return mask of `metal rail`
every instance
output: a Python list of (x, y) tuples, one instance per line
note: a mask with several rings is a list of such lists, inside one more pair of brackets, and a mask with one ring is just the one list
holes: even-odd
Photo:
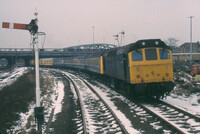
[(125, 128), (122, 124), (121, 122), (113, 111), (110, 107), (98, 93), (99, 92), (96, 92), (94, 88), (90, 86), (90, 84), (81, 78), (80, 78), (91, 90), (93, 93), (97, 95), (97, 97), (101, 98), (100, 99), (108, 109), (113, 116), (115, 120), (116, 120), (118, 125), (119, 125), (121, 129), (124, 134), (129, 134)]
[[(164, 116), (168, 115), (171, 117), (174, 117), (169, 115), (172, 115), (170, 114), (175, 114), (177, 112), (178, 112), (174, 118), (175, 118), (180, 117), (177, 115), (182, 114), (185, 116), (189, 117), (190, 118), (186, 120), (192, 119), (193, 119), (197, 122), (199, 123), (200, 122), (200, 118), (184, 110), (182, 110), (182, 109), (165, 102), (160, 100), (157, 100), (153, 98), (152, 97), (150, 101), (153, 102), (154, 103), (151, 107), (155, 108), (155, 107), (157, 108), (155, 105), (158, 105), (158, 107), (161, 111)], [(139, 105), (140, 106), (150, 113), (157, 117), (163, 121), (164, 121), (170, 126), (176, 130), (176, 132), (181, 133), (187, 133), (185, 132), (184, 131), (188, 131), (186, 132), (194, 131), (191, 133), (196, 133), (198, 131), (199, 133), (199, 130), (197, 129), (191, 130), (187, 128), (183, 131), (182, 126), (178, 125), (177, 127), (176, 122), (177, 121), (173, 122), (175, 121), (167, 121), (169, 120), (164, 117), (160, 117), (162, 116), (156, 114), (156, 113), (152, 111), (154, 110), (149, 109), (148, 106), (146, 106), (140, 103), (136, 102), (138, 106)], [(163, 110), (162, 110), (161, 106), (162, 107), (165, 106), (167, 108), (173, 109), (174, 113), (171, 113), (168, 114), (168, 112)], [(179, 119), (178, 118), (177, 123), (181, 121), (179, 120), (183, 120), (183, 121), (186, 119), (182, 118), (184, 119)], [(193, 125), (189, 126), (192, 127), (192, 126)], [(149, 100), (147, 100), (148, 101), (149, 103)], [(174, 119), (172, 118), (170, 118), (172, 119)]]
[(175, 130), (175, 132), (180, 133), (178, 134), (182, 134), (186, 133), (184, 132), (180, 129), (169, 122), (169, 121), (158, 115), (143, 105), (138, 102), (133, 102), (135, 103), (139, 106), (141, 107), (149, 113), (160, 120), (166, 123), (167, 123), (167, 125), (171, 127), (171, 128)]
[[(85, 80), (81, 79), (83, 78), (77, 77), (87, 85), (85, 86), (88, 86), (91, 91), (100, 99), (109, 111), (119, 126), (124, 134), (129, 134), (125, 128), (122, 124), (121, 122), (113, 111), (109, 106), (104, 100), (94, 89), (94, 88), (91, 87), (89, 83), (88, 84)], [(81, 99), (80, 94), (76, 86), (74, 81), (68, 76), (66, 75), (70, 80), (70, 82), (71, 80), (73, 84), (76, 89), (77, 94), (81, 105), (82, 105), (82, 103)], [(84, 126), (85, 129), (84, 134), (87, 133), (86, 128), (86, 123)], [(82, 111), (81, 109), (82, 112), (83, 110), (83, 106), (81, 106)], [(82, 114), (83, 115), (84, 115), (83, 111)], [(85, 120), (84, 118), (83, 120)]]
[(75, 89), (76, 93), (78, 97), (80, 107), (82, 118), (83, 122), (82, 120), (83, 126), (83, 134), (87, 134), (86, 122), (85, 115), (83, 108), (83, 106), (79, 91), (75, 83), (69, 76), (65, 75), (72, 83)]
[(198, 117), (194, 115), (193, 114), (183, 110), (182, 109), (172, 105), (168, 103), (161, 100), (159, 100), (160, 103), (164, 103), (163, 104), (173, 108), (178, 111), (183, 113), (188, 116), (195, 119), (196, 121), (200, 122), (200, 117)]

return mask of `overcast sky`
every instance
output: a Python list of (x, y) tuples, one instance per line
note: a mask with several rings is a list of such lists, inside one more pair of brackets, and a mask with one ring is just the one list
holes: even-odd
[[(163, 40), (173, 37), (179, 40), (179, 44), (190, 41), (190, 23), (189, 16), (194, 16), (193, 23), (193, 42), (200, 41), (200, 0), (0, 0), (0, 23), (5, 22), (11, 22), (28, 24), (34, 17), (35, 8), (37, 7), (39, 23), (39, 31), (46, 32), (46, 37), (45, 48), (60, 48), (83, 44), (89, 44), (93, 42), (93, 25), (94, 27), (94, 39), (95, 43), (115, 43), (113, 35), (123, 31), (125, 32), (124, 43), (125, 44), (131, 43), (141, 39), (148, 39), (159, 38)], [(0, 48), (29, 48), (30, 44), (30, 35), (28, 31), (7, 29), (0, 28)]]

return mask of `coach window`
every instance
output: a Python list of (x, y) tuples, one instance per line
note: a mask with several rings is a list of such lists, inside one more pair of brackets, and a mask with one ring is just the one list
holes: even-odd
[(159, 51), (160, 57), (160, 59), (170, 59), (169, 51), (168, 51), (164, 49), (160, 49)]
[(142, 61), (143, 59), (142, 51), (141, 50), (139, 51), (133, 52), (132, 55), (132, 60), (135, 61)]
[(157, 54), (156, 49), (145, 49), (145, 54), (146, 60), (157, 60)]

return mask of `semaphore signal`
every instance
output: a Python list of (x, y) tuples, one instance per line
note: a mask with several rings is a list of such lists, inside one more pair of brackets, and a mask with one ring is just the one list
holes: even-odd
[(3, 22), (2, 24), (2, 28), (14, 29), (23, 30), (27, 30), (33, 35), (38, 32), (38, 27), (36, 23), (37, 20), (36, 19), (32, 19), (30, 23), (28, 24), (15, 23), (7, 22)]
[(15, 23), (5, 22), (2, 23), (2, 28), (14, 29), (23, 30), (28, 30), (30, 33), (33, 39), (31, 44), (34, 46), (35, 52), (35, 63), (36, 84), (36, 107), (34, 109), (35, 116), (35, 120), (38, 125), (38, 133), (42, 134), (42, 125), (44, 122), (44, 107), (41, 107), (40, 102), (40, 87), (39, 70), (39, 55), (38, 40), (38, 36), (43, 35), (47, 36), (46, 35), (44, 32), (38, 32), (38, 28), (37, 21), (38, 21), (37, 17), (38, 13), (36, 12), (33, 14), (35, 15), (35, 19), (32, 19), (30, 23), (28, 24)]

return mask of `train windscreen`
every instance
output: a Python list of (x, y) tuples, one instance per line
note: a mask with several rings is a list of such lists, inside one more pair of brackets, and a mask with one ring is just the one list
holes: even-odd
[(145, 52), (146, 60), (157, 60), (157, 54), (156, 49), (145, 49)]
[(159, 51), (160, 57), (160, 59), (170, 59), (169, 51), (164, 49), (160, 49)]
[(142, 51), (141, 50), (139, 51), (133, 52), (132, 55), (132, 60), (135, 61), (142, 61), (143, 59)]

